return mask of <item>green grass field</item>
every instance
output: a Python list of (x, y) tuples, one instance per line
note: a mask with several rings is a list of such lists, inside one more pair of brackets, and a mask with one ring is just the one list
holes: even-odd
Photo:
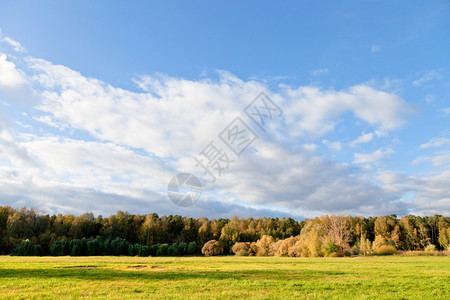
[(404, 257), (398, 256), (382, 257), (327, 258), (232, 257), (151, 257), (147, 258), (131, 257), (16, 257), (2, 256), (0, 260), (0, 298), (78, 298), (82, 297), (119, 299), (126, 298), (230, 298), (323, 298), (332, 299), (337, 298), (348, 299), (352, 298), (377, 299), (450, 299), (450, 257)]

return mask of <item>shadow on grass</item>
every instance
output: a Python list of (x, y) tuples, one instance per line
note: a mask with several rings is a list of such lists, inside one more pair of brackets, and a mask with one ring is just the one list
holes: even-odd
[(187, 280), (207, 278), (209, 280), (224, 280), (233, 279), (237, 280), (241, 279), (254, 280), (290, 280), (295, 279), (308, 280), (319, 279), (342, 276), (347, 276), (351, 275), (350, 273), (333, 271), (305, 270), (286, 271), (278, 270), (256, 270), (234, 271), (211, 270), (205, 271), (184, 271), (179, 270), (157, 271), (156, 272), (148, 271), (114, 270), (106, 267), (80, 268), (54, 267), (56, 268), (38, 268), (10, 269), (0, 268), (0, 279), (55, 278), (97, 280), (129, 279), (150, 280)]

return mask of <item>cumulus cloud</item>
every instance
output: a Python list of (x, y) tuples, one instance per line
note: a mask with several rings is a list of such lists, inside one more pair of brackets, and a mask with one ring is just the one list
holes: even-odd
[(419, 157), (412, 161), (411, 165), (417, 165), (422, 163), (429, 162), (435, 167), (442, 167), (447, 166), (450, 162), (450, 151), (442, 151), (435, 153), (432, 155)]
[(31, 67), (40, 73), (34, 78), (46, 88), (41, 95), (44, 100), (39, 107), (41, 111), (49, 113), (53, 121), (86, 131), (103, 141), (111, 141), (137, 148), (141, 148), (160, 157), (178, 157), (180, 153), (191, 154), (199, 150), (198, 145), (204, 145), (213, 137), (234, 117), (238, 115), (246, 103), (250, 102), (265, 87), (255, 82), (244, 83), (231, 75), (224, 75), (219, 84), (206, 81), (197, 82), (173, 78), (152, 78), (147, 76), (139, 79), (140, 88), (151, 89), (153, 93), (137, 93), (113, 87), (95, 79), (84, 77), (80, 74), (63, 66), (56, 66), (41, 60), (31, 60)]
[[(343, 213), (378, 214), (407, 212), (406, 204), (400, 201), (400, 191), (387, 188), (388, 182), (381, 187), (363, 170), (349, 163), (334, 161), (316, 152), (321, 142), (333, 150), (342, 150), (342, 141), (329, 142), (327, 134), (332, 133), (343, 115), (351, 114), (356, 122), (372, 130), (353, 141), (353, 145), (370, 142), (378, 132), (386, 133), (399, 128), (404, 124), (413, 110), (409, 104), (395, 94), (382, 91), (364, 84), (338, 91), (308, 86), (298, 87), (281, 86), (278, 93), (273, 92), (263, 83), (253, 80), (243, 80), (228, 72), (220, 71), (217, 81), (207, 78), (195, 81), (161, 74), (140, 76), (133, 79), (140, 92), (118, 88), (94, 78), (89, 78), (72, 69), (30, 56), (21, 62), (25, 66), (20, 70), (4, 56), (0, 62), (5, 66), (8, 84), (18, 86), (29, 82), (39, 99), (30, 115), (24, 117), (43, 126), (43, 132), (24, 133), (4, 131), (0, 144), (5, 164), (0, 166), (0, 182), (4, 188), (1, 193), (8, 202), (16, 205), (40, 206), (56, 211), (79, 212), (88, 210), (104, 214), (119, 209), (155, 211), (162, 213), (178, 213), (196, 216), (267, 215), (286, 215), (309, 216), (320, 213)], [(204, 181), (205, 197), (195, 206), (180, 212), (166, 197), (165, 190), (169, 179), (178, 172), (189, 172), (202, 175), (203, 171), (192, 158), (213, 140), (218, 140), (218, 135), (237, 115), (252, 124), (242, 111), (262, 90), (283, 109), (283, 115), (272, 122), (266, 132), (253, 128), (259, 137), (241, 157), (234, 157), (233, 165), (214, 183)], [(389, 149), (380, 149), (372, 153), (354, 155), (354, 164), (375, 163), (393, 152)], [(12, 73), (19, 77), (13, 80)]]
[(331, 142), (325, 139), (325, 140), (321, 141), (331, 150), (334, 151), (338, 151), (342, 150), (342, 143), (338, 141), (334, 142)]
[(355, 153), (353, 163), (358, 164), (368, 164), (378, 162), (385, 157), (393, 153), (393, 149), (379, 149), (371, 153)]
[(450, 179), (450, 170), (445, 169), (437, 169), (431, 174), (424, 176), (417, 176), (407, 175), (401, 172), (385, 170), (381, 170), (377, 172), (376, 179), (381, 182), (381, 187), (388, 193), (402, 195), (400, 203), (407, 207), (408, 212), (411, 213), (424, 216), (437, 214), (442, 215), (450, 215), (450, 193), (448, 189), (448, 183)]
[(445, 215), (450, 215), (450, 192), (448, 188), (448, 183), (450, 179), (450, 170), (444, 170), (437, 174), (419, 179), (415, 183), (416, 187), (415, 198), (413, 204), (415, 208), (415, 211), (422, 215), (432, 215), (436, 214)]
[(7, 60), (6, 54), (0, 54), (0, 89), (17, 89), (22, 87), (26, 83), (26, 79), (23, 73), (17, 69), (15, 64), (12, 62)]
[(368, 143), (374, 139), (375, 134), (371, 132), (369, 133), (364, 133), (356, 139), (348, 144), (351, 146), (355, 146), (359, 144), (363, 144)]
[(3, 158), (5, 160), (9, 163), (19, 168), (37, 168), (38, 166), (37, 162), (36, 162), (27, 149), (18, 143), (16, 141), (13, 135), (7, 130), (3, 129), (0, 133), (0, 154)]
[(288, 105), (290, 114), (286, 117), (290, 128), (295, 128), (294, 133), (299, 136), (309, 135), (318, 136), (322, 136), (334, 130), (338, 117), (345, 113), (351, 112), (356, 118), (380, 129), (388, 131), (398, 128), (403, 125), (408, 117), (414, 112), (413, 108), (409, 105), (397, 95), (378, 90), (366, 85), (357, 85), (350, 88), (346, 91), (335, 91), (331, 90), (323, 91), (315, 87), (301, 87), (297, 89), (287, 89), (286, 94), (291, 101)]
[(450, 145), (450, 138), (442, 137), (437, 137), (439, 138), (434, 138), (427, 142), (427, 143), (420, 145), (420, 148), (423, 149), (432, 148), (441, 147), (445, 145)]
[(12, 57), (0, 52), (0, 92), (7, 96), (9, 100), (13, 100), (20, 103), (31, 103), (34, 99), (34, 95), (32, 89), (30, 85), (30, 79), (28, 75), (21, 69), (17, 67), (16, 63), (10, 58)]
[(335, 213), (356, 212), (367, 214), (375, 212), (386, 213), (396, 199), (392, 194), (385, 193), (381, 188), (367, 180), (363, 174), (348, 164), (336, 162), (300, 149), (290, 150), (271, 144), (261, 143), (258, 147), (258, 153), (241, 160), (233, 167), (232, 176), (221, 178), (219, 184), (221, 190), (229, 192), (253, 203), (266, 204), (289, 208), (295, 211), (299, 211), (303, 215), (323, 214), (331, 211)]

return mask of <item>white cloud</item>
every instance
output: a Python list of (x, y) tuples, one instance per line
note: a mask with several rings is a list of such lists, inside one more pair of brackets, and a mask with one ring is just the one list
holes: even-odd
[(447, 167), (450, 163), (450, 151), (441, 151), (429, 156), (423, 156), (419, 157), (412, 161), (411, 165), (416, 165), (427, 162), (431, 162), (431, 164), (435, 167)]
[(393, 130), (403, 125), (407, 118), (414, 112), (413, 108), (406, 103), (397, 95), (373, 89), (372, 87), (361, 85), (351, 87), (350, 92), (355, 96), (350, 103), (350, 108), (358, 118), (364, 120), (373, 125), (378, 124), (383, 130)]
[[(261, 143), (258, 147), (258, 155), (246, 157), (236, 162), (231, 175), (219, 180), (220, 190), (228, 191), (240, 198), (253, 203), (266, 204), (298, 210), (305, 215), (321, 214), (330, 212), (339, 213), (351, 212), (356, 213), (370, 214), (375, 212), (380, 213), (386, 213), (393, 206), (396, 200), (394, 196), (387, 193), (382, 189), (366, 180), (365, 176), (355, 171), (352, 166), (342, 163), (334, 162), (308, 152), (297, 150), (293, 151), (271, 144)], [(399, 210), (405, 211), (398, 206)]]
[(381, 160), (387, 156), (393, 153), (394, 152), (390, 149), (382, 150), (384, 149), (379, 149), (371, 153), (366, 154), (362, 153), (355, 153), (353, 163), (358, 164), (368, 164), (377, 162)]
[[(39, 108), (52, 115), (52, 119), (89, 132), (102, 140), (109, 140), (139, 148), (143, 148), (159, 156), (168, 157), (178, 152), (194, 151), (191, 146), (197, 142), (204, 144), (234, 117), (262, 90), (266, 90), (265, 86), (253, 81), (245, 82), (226, 72), (221, 73), (220, 82), (205, 80), (197, 82), (160, 75), (155, 77), (143, 76), (135, 82), (147, 93), (136, 93), (112, 87), (94, 79), (85, 78), (80, 74), (62, 66), (56, 66), (42, 60), (30, 60), (31, 66), (38, 74), (34, 79), (45, 87), (42, 97), (46, 99)], [(316, 88), (304, 87), (294, 90), (287, 88), (285, 97), (270, 95), (283, 106), (287, 127), (291, 136), (299, 136), (304, 135), (321, 136), (333, 130), (336, 123), (336, 118), (348, 111), (353, 112), (356, 117), (384, 130), (392, 130), (403, 124), (411, 109), (405, 102), (395, 95), (379, 91), (367, 86), (353, 86), (348, 92), (322, 91)], [(119, 123), (121, 130), (110, 130), (111, 126), (117, 128)], [(165, 123), (161, 126), (162, 115)], [(149, 138), (142, 140), (143, 134)], [(132, 120), (124, 116), (133, 116)]]
[(423, 215), (432, 215), (436, 214), (445, 215), (450, 215), (450, 191), (448, 188), (448, 184), (450, 181), (450, 170), (445, 170), (437, 174), (416, 180), (415, 183), (416, 188), (415, 197), (413, 204), (416, 211)]
[[(104, 192), (110, 192), (120, 183), (128, 187), (135, 187), (139, 189), (154, 188), (160, 188), (166, 185), (173, 171), (170, 166), (154, 159), (137, 154), (133, 151), (111, 143), (86, 142), (67, 138), (39, 137), (28, 136), (29, 141), (21, 142), (21, 145), (34, 155), (35, 159), (48, 170), (48, 173), (43, 173), (41, 178), (47, 182), (57, 182), (63, 179), (64, 182), (87, 187), (92, 186), (100, 186), (109, 189)], [(119, 189), (113, 192), (120, 193)]]
[(434, 138), (427, 142), (427, 143), (420, 145), (420, 148), (423, 149), (439, 147), (441, 147), (445, 145), (450, 145), (450, 138), (442, 137), (438, 137), (440, 138)]
[(404, 175), (398, 172), (386, 170), (381, 170), (377, 172), (376, 179), (380, 181), (384, 184), (393, 184), (401, 182), (405, 182), (405, 178)]
[(30, 85), (30, 79), (28, 75), (23, 70), (18, 68), (16, 64), (11, 60), (11, 56), (7, 57), (7, 55), (0, 52), (0, 92), (2, 92), (10, 99), (8, 100), (13, 100), (22, 104), (27, 104), (31, 103), (35, 100), (35, 96)]
[(370, 142), (374, 137), (374, 133), (370, 132), (372, 133), (362, 133), (358, 138), (348, 144), (353, 147), (354, 146), (359, 145), (357, 144), (362, 144)]
[(16, 41), (9, 37), (3, 35), (1, 28), (0, 29), (0, 42), (4, 42), (13, 47), (13, 49), (17, 52), (24, 52), (26, 51), (24, 47), (17, 41)]
[(12, 62), (7, 60), (7, 56), (4, 54), (0, 54), (0, 89), (17, 89), (25, 85), (26, 81), (24, 74), (16, 68), (16, 65)]
[(338, 151), (342, 150), (342, 143), (338, 141), (334, 142), (331, 142), (327, 140), (323, 140), (322, 143), (326, 145), (329, 149), (330, 150), (334, 151)]
[(442, 73), (441, 75), (442, 71), (440, 70), (430, 70), (432, 71), (427, 71), (422, 77), (414, 81), (413, 80), (413, 85), (416, 86), (420, 86), (424, 84), (425, 83), (435, 80), (439, 80), (443, 78)]
[(41, 60), (32, 60), (32, 68), (40, 73), (35, 78), (47, 89), (41, 95), (45, 99), (38, 109), (51, 115), (53, 122), (59, 122), (75, 128), (85, 130), (100, 140), (113, 142), (143, 149), (160, 157), (177, 157), (182, 153), (188, 155), (197, 152), (221, 131), (264, 87), (260, 84), (253, 82), (245, 83), (230, 75), (224, 73), (219, 84), (209, 82), (208, 80), (196, 82), (180, 79), (143, 77), (139, 82), (141, 88), (151, 89), (152, 93), (136, 93), (110, 86), (95, 79), (85, 78), (79, 73), (62, 66), (55, 66)]
[(318, 148), (317, 144), (311, 143), (309, 144), (303, 144), (302, 147), (304, 150), (312, 151), (314, 151)]
[(322, 136), (334, 130), (338, 117), (347, 112), (351, 112), (356, 118), (364, 121), (373, 126), (377, 126), (382, 131), (388, 131), (396, 129), (403, 125), (408, 117), (414, 112), (413, 108), (396, 95), (377, 90), (369, 86), (363, 85), (352, 86), (348, 91), (323, 91), (315, 87), (301, 87), (295, 90), (289, 89), (286, 91), (287, 97), (292, 100), (285, 104), (286, 117), (289, 127), (293, 129), (292, 133), (297, 136), (312, 135), (318, 137)]
[(0, 131), (0, 157), (9, 164), (15, 165), (18, 169), (33, 169), (38, 168), (38, 164), (26, 148), (17, 143), (14, 137), (8, 130), (4, 129)]
[(312, 76), (316, 76), (323, 75), (327, 74), (329, 71), (327, 68), (322, 68), (324, 69), (318, 69), (310, 71), (310, 73)]
[(450, 163), (450, 151), (443, 151), (438, 153), (431, 158), (432, 163), (435, 167), (439, 167), (448, 166)]
[(3, 37), (5, 38), (1, 39), (13, 47), (14, 50), (18, 52), (26, 52), (25, 48), (18, 42), (8, 37)]
[(63, 124), (59, 124), (55, 123), (49, 115), (44, 115), (46, 116), (33, 117), (33, 119), (37, 121), (52, 127), (54, 127), (62, 130), (63, 129), (67, 127)]

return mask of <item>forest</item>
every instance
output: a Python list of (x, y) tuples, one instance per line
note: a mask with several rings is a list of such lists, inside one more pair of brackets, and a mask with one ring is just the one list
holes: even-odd
[(7, 206), (0, 206), (0, 255), (70, 255), (75, 256), (98, 255), (171, 256), (202, 254), (207, 255), (226, 254), (268, 256), (306, 256), (304, 257), (392, 254), (397, 252), (450, 250), (450, 218), (439, 215), (421, 217), (410, 215), (399, 218), (395, 215), (369, 217), (328, 215), (298, 221), (291, 218), (222, 218), (216, 219), (183, 217), (178, 215), (160, 216), (156, 213), (148, 214), (131, 214), (121, 211), (108, 217), (96, 216), (92, 213), (86, 213), (76, 216), (69, 214), (48, 215), (36, 209), (23, 207), (18, 209)]

